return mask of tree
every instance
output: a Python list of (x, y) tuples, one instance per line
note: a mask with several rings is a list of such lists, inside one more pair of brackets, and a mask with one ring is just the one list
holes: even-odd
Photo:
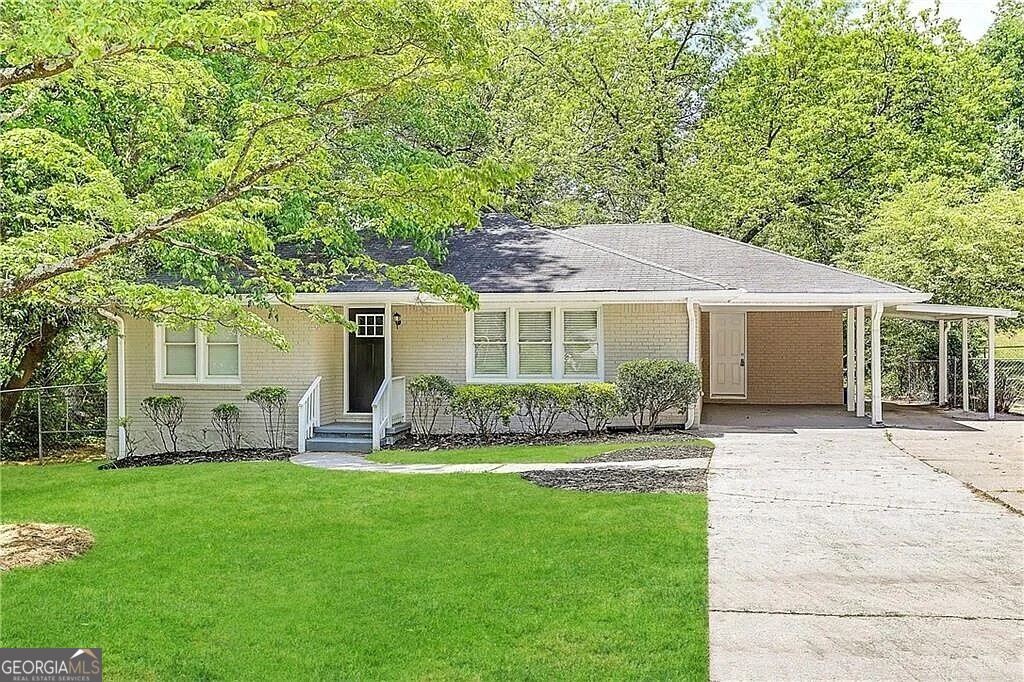
[(908, 182), (936, 175), (955, 177), (979, 173), (996, 132), (993, 123), (1003, 109), (1008, 83), (960, 34), (953, 22), (939, 21), (931, 10), (913, 17), (904, 3), (882, 0), (866, 2), (860, 15), (851, 14), (852, 3), (839, 1), (784, 0), (771, 7), (769, 27), (759, 34), (759, 42), (737, 62), (710, 97), (709, 109), (691, 143), (688, 164), (678, 174), (679, 203), (673, 215), (696, 226), (824, 262), (833, 262), (848, 238), (863, 229), (862, 219), (876, 203), (893, 195)]
[[(874, 276), (932, 292), (936, 303), (977, 305), (1024, 310), (1024, 189), (997, 188), (986, 192), (977, 190), (977, 184), (936, 178), (905, 187), (903, 192), (879, 206), (871, 218), (867, 230), (850, 246), (845, 263)], [(1020, 324), (1020, 320), (1010, 320), (1000, 324)]]
[(1008, 105), (1005, 114), (999, 122), (999, 134), (994, 144), (990, 164), (986, 174), (987, 178), (996, 183), (1003, 183), (1013, 188), (1024, 187), (1024, 3), (1020, 0), (1002, 0), (994, 22), (981, 41), (982, 52), (1012, 84), (1008, 94)]
[[(40, 0), (13, 0), (0, 5), (0, 302), (25, 308), (90, 310), (102, 305), (171, 325), (229, 326), (285, 348), (285, 341), (258, 311), (276, 298), (288, 304), (296, 290), (318, 291), (346, 276), (361, 275), (413, 286), (468, 306), (475, 296), (451, 278), (432, 271), (422, 258), (387, 265), (366, 257), (361, 245), (365, 235), (412, 241), (426, 255), (440, 254), (440, 240), (454, 225), (474, 226), (479, 207), (497, 200), (496, 188), (516, 177), (506, 166), (464, 145), (464, 138), (479, 132), (480, 119), (460, 115), (472, 107), (471, 91), (492, 61), (488, 38), (497, 15), (485, 6), (446, 0), (375, 0), (371, 2), (222, 0), (200, 3), (154, 0), (129, 3), (77, 0), (56, 6)], [(308, 312), (320, 319), (344, 323), (328, 308), (309, 307)]]
[(624, 2), (540, 0), (519, 3), (507, 37), (505, 55), (496, 70), (495, 85), (483, 98), (495, 120), (494, 144), (499, 153), (527, 164), (535, 171), (530, 181), (521, 183), (508, 199), (513, 209), (525, 217), (556, 224), (592, 221), (668, 220), (670, 216), (673, 167), (680, 162), (681, 143), (701, 118), (705, 95), (742, 44), (741, 35), (748, 25), (745, 3), (729, 0), (704, 0)]

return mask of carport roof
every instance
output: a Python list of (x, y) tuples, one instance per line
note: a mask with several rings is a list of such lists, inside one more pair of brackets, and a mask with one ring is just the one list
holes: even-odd
[(1007, 318), (1013, 318), (1018, 316), (1017, 311), (1008, 309), (958, 305), (928, 304), (899, 304), (890, 315), (910, 319), (917, 319), (937, 321), (942, 320), (983, 319), (990, 317)]

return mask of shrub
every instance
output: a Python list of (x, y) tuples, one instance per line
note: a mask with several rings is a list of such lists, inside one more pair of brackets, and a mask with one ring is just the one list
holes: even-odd
[(245, 400), (256, 403), (261, 411), (265, 428), (268, 438), (268, 444), (270, 448), (277, 448), (282, 446), (284, 441), (284, 428), (286, 403), (288, 392), (284, 387), (276, 386), (267, 386), (253, 390), (245, 396)]
[(137, 453), (138, 441), (133, 437), (132, 430), (134, 423), (134, 419), (129, 415), (117, 419), (117, 425), (124, 431), (125, 451), (125, 457), (129, 457), (133, 456)]
[(638, 431), (648, 431), (653, 427), (661, 414), (671, 409), (677, 409), (681, 412), (687, 407), (695, 403), (699, 395), (701, 384), (699, 370), (691, 363), (672, 360), (657, 360), (643, 359), (623, 363), (618, 368), (617, 390), (625, 412), (630, 414)]
[(582, 383), (567, 386), (565, 392), (565, 411), (583, 426), (586, 431), (590, 434), (604, 431), (612, 418), (623, 414), (623, 408), (616, 386), (610, 383)]
[(508, 387), (510, 395), (516, 406), (516, 414), (523, 431), (535, 436), (545, 435), (550, 432), (558, 416), (564, 412), (565, 404), (566, 386), (554, 384), (536, 384), (532, 383), (514, 385)]
[[(157, 395), (144, 398), (141, 403), (142, 412), (153, 422), (156, 427), (165, 451), (168, 451), (168, 442), (170, 442), (170, 451), (177, 453), (177, 436), (176, 432), (183, 419), (184, 400), (180, 396), (166, 395)], [(167, 437), (163, 436), (166, 430)]]
[(464, 419), (473, 427), (475, 433), (481, 436), (489, 436), (495, 432), (499, 423), (508, 426), (511, 416), (516, 413), (518, 406), (508, 386), (502, 385), (478, 385), (470, 384), (457, 387), (451, 401), (451, 408), (454, 415)]
[(233, 451), (238, 449), (240, 440), (240, 409), (236, 404), (224, 403), (218, 405), (211, 410), (213, 426), (218, 433), (226, 450)]
[(415, 431), (420, 434), (432, 435), (437, 417), (441, 410), (450, 407), (455, 388), (451, 381), (439, 374), (414, 376), (408, 383), (407, 387), (412, 401), (412, 421)]

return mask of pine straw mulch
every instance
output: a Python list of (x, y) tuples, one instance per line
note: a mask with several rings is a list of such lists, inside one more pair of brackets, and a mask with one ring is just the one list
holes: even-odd
[(23, 523), (22, 524), (0, 524), (0, 570), (38, 566), (65, 560), (81, 555), (90, 549), (95, 542), (91, 531), (77, 527), (57, 524)]

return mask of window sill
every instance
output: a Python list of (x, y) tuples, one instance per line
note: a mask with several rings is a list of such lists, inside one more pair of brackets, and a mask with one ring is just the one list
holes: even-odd
[(559, 378), (547, 377), (500, 377), (488, 376), (484, 377), (474, 376), (467, 376), (466, 383), (477, 384), (529, 384), (533, 383), (544, 384), (600, 383), (604, 380), (599, 377), (570, 377), (568, 376)]
[(154, 389), (159, 389), (163, 388), (180, 390), (186, 388), (193, 390), (217, 390), (221, 391), (226, 390), (237, 391), (241, 390), (241, 380), (215, 382), (209, 381), (197, 382), (199, 381), (178, 381), (165, 379), (161, 379), (153, 384)]

